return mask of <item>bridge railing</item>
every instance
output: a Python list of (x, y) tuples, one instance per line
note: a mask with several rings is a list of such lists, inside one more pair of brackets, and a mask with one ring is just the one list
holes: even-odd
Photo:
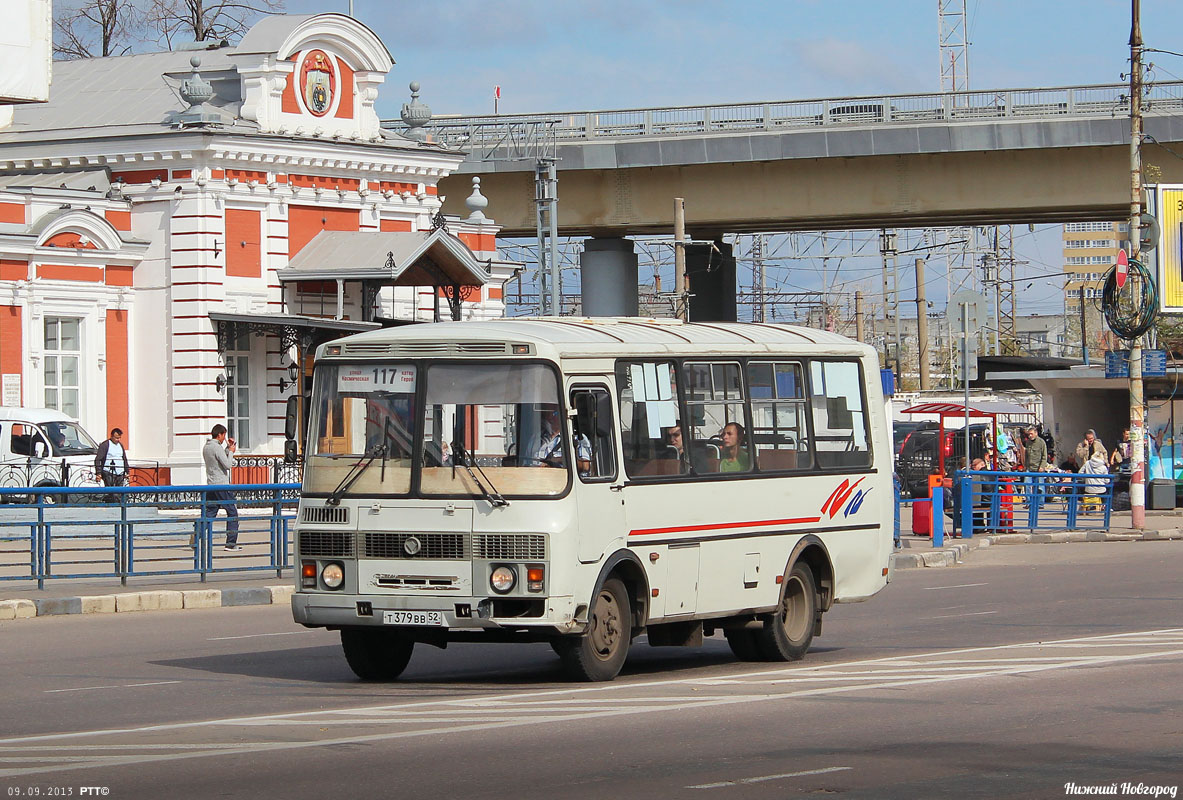
[[(491, 153), (499, 149), (511, 151), (520, 135), (514, 131), (537, 130), (559, 142), (689, 136), (742, 132), (777, 131), (861, 125), (939, 124), (1013, 118), (1044, 119), (1075, 117), (1120, 117), (1129, 113), (1128, 86), (1123, 84), (876, 96), (694, 106), (487, 116), (455, 116), (435, 118), (426, 126), (434, 140), (455, 148)], [(1146, 87), (1144, 111), (1147, 115), (1178, 113), (1183, 109), (1183, 82), (1157, 82)], [(406, 128), (400, 120), (383, 120), (382, 126), (394, 130)]]

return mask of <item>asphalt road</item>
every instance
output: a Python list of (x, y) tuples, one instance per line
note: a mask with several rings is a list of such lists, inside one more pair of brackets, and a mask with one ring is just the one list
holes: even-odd
[(720, 638), (694, 650), (654, 649), (638, 641), (622, 676), (610, 685), (564, 684), (555, 657), (546, 645), (420, 647), (400, 683), (357, 683), (343, 661), (334, 634), (300, 629), (282, 606), (39, 619), (0, 624), (0, 796), (107, 796), (115, 798), (305, 797), (620, 798), (741, 798), (833, 794), (856, 798), (1065, 797), (1067, 783), (1083, 787), (1128, 783), (1179, 788), (1183, 782), (1183, 542), (988, 547), (958, 568), (904, 571), (872, 602), (835, 608), (804, 663), (738, 664)]

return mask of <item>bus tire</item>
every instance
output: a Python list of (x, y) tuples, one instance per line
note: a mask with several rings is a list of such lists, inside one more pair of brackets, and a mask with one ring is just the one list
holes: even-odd
[(610, 681), (618, 675), (626, 659), (632, 636), (632, 612), (627, 590), (618, 578), (608, 578), (598, 591), (591, 606), (588, 630), (581, 636), (555, 640), (552, 645), (562, 660), (565, 669), (571, 679), (588, 682)]
[(757, 632), (756, 640), (763, 658), (768, 661), (792, 661), (802, 659), (808, 650), (812, 641), (815, 623), (818, 611), (818, 596), (813, 572), (807, 564), (797, 561), (786, 576), (782, 598), (774, 615), (765, 621), (763, 628)]
[(735, 629), (725, 629), (724, 634), (731, 650), (739, 661), (762, 661), (763, 657), (757, 639), (759, 632), (741, 628)]
[(349, 666), (358, 678), (365, 681), (389, 681), (397, 679), (407, 667), (414, 648), (414, 641), (405, 638), (390, 630), (359, 628), (343, 628), (340, 632), (343, 651)]

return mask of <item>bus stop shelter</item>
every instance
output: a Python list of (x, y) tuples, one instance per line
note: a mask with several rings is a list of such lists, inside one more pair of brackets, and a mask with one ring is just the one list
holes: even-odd
[[(902, 410), (901, 414), (928, 414), (938, 416), (939, 424), (937, 443), (937, 468), (942, 479), (946, 476), (944, 459), (940, 453), (945, 439), (946, 419), (955, 418), (965, 420), (966, 437), (971, 419), (989, 419), (991, 428), (990, 448), (994, 453), (992, 467), (998, 469), (997, 438), (999, 417), (1014, 418), (1012, 417), (1033, 418), (1035, 413), (1018, 404), (998, 401), (961, 403), (945, 401), (921, 403)], [(966, 451), (967, 467), (970, 461), (970, 449), (967, 441)]]

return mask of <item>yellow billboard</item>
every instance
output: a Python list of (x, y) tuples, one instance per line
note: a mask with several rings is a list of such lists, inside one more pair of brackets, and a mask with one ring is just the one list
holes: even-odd
[(1157, 276), (1160, 293), (1161, 311), (1175, 313), (1183, 312), (1183, 186), (1161, 186), (1158, 193), (1157, 214), (1161, 229), (1161, 238), (1153, 255), (1157, 265)]

